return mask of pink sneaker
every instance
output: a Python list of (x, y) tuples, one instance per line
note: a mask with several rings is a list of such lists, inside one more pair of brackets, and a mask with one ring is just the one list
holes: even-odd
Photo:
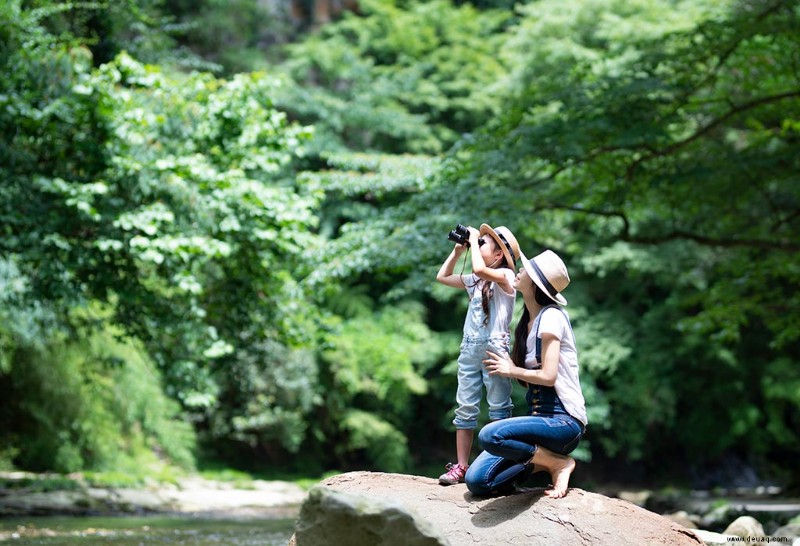
[(459, 464), (448, 463), (446, 466), (447, 472), (443, 474), (439, 477), (439, 483), (442, 485), (453, 485), (464, 482), (464, 477), (468, 467), (464, 467)]

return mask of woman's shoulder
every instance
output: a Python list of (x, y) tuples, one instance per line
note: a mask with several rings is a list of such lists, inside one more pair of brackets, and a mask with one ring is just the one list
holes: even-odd
[(568, 324), (568, 318), (565, 310), (555, 304), (542, 309), (540, 317), (540, 330), (544, 328), (547, 331), (553, 331), (557, 327), (559, 331)]

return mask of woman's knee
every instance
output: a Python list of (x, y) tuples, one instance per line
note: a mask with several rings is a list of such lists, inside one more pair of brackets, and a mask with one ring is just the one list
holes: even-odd
[(496, 428), (493, 423), (489, 423), (480, 430), (478, 434), (478, 439), (479, 445), (482, 449), (487, 450), (487, 445), (489, 448), (497, 443)]
[(472, 494), (480, 496), (487, 496), (491, 494), (491, 489), (484, 475), (479, 475), (477, 472), (470, 475), (469, 470), (465, 476), (465, 483), (468, 489)]
[(472, 494), (484, 496), (491, 494), (491, 487), (489, 483), (490, 477), (497, 460), (495, 457), (491, 456), (483, 451), (468, 468), (464, 479), (468, 489)]

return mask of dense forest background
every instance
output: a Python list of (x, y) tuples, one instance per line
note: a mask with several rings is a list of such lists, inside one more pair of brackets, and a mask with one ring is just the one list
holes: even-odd
[[(130, 0), (106, 3), (5, 0), (0, 9), (0, 468), (66, 472), (92, 470), (150, 474), (217, 463), (246, 468), (311, 474), (336, 468), (436, 472), (452, 455), (455, 364), (467, 298), (433, 281), (451, 246), (445, 235), (456, 223), (509, 225), (528, 256), (550, 247), (563, 256), (571, 271), (568, 309), (575, 325), (591, 426), (579, 452), (581, 477), (710, 487), (767, 479), (789, 487), (800, 480), (800, 98), (800, 3), (795, 0), (531, 0), (526, 2), (374, 0), (356, 2), (232, 0)], [(525, 408), (520, 388), (516, 413)]]

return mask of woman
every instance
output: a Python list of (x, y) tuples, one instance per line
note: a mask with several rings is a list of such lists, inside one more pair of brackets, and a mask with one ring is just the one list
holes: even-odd
[(575, 467), (574, 459), (568, 456), (577, 446), (584, 433), (587, 422), (584, 399), (579, 382), (577, 353), (574, 336), (567, 313), (560, 307), (568, 303), (560, 293), (570, 282), (564, 262), (553, 252), (548, 250), (530, 260), (521, 255), (523, 266), (514, 280), (514, 287), (523, 297), (525, 308), (516, 330), (513, 356), (487, 351), (487, 358), (483, 361), (490, 375), (513, 378), (528, 386), (527, 400), (529, 405), (528, 416), (511, 418), (487, 424), (479, 434), (479, 442), (484, 450), (468, 469), (465, 480), (470, 491), (480, 496), (512, 491), (516, 482), (535, 472), (546, 471), (550, 473), (553, 486), (544, 493), (553, 499), (566, 495), (570, 476)]

